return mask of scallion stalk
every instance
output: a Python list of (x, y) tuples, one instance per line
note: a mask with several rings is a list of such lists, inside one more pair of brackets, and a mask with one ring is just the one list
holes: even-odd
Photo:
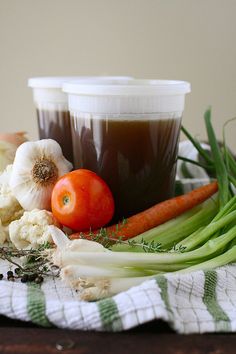
[(213, 165), (214, 165), (214, 161), (212, 160), (208, 154), (202, 147), (200, 143), (195, 139), (193, 137), (187, 130), (187, 129), (182, 126), (181, 125), (181, 129), (186, 136), (192, 143), (196, 149), (197, 149), (201, 156), (203, 156), (205, 160), (210, 166)]
[(211, 148), (211, 151), (214, 162), (215, 169), (216, 171), (216, 175), (219, 187), (219, 195), (220, 207), (222, 208), (229, 200), (231, 196), (229, 190), (229, 182), (227, 170), (225, 165), (221, 151), (215, 135), (215, 133), (211, 123), (211, 109), (209, 109), (205, 112), (204, 116), (206, 128), (208, 136), (208, 140)]
[(154, 253), (142, 253), (120, 252), (107, 251), (105, 252), (90, 252), (68, 251), (61, 251), (59, 262), (55, 264), (61, 267), (63, 267), (70, 265), (84, 266), (84, 265), (107, 269), (116, 268), (127, 269), (127, 275), (132, 268), (138, 269), (144, 272), (148, 269), (149, 271), (160, 270), (162, 265), (175, 265), (180, 264), (181, 266), (186, 262), (194, 262), (208, 258), (212, 255), (215, 254), (228, 244), (236, 237), (236, 225), (229, 230), (229, 231), (217, 238), (210, 240), (200, 247), (192, 251), (181, 253), (170, 252)]
[(215, 257), (201, 263), (199, 263), (183, 270), (177, 272), (179, 273), (194, 272), (192, 271), (203, 270), (212, 269), (220, 267), (236, 261), (236, 246), (233, 246), (225, 252), (220, 254)]
[(236, 220), (236, 210), (234, 211), (233, 211), (216, 221), (212, 222), (209, 224), (202, 230), (197, 234), (195, 233), (191, 235), (188, 236), (188, 237), (181, 241), (181, 246), (186, 248), (187, 252), (194, 249), (205, 242), (213, 235), (221, 229), (235, 220)]

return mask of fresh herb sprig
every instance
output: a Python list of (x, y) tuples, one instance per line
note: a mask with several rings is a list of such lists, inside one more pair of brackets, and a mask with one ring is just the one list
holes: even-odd
[(42, 279), (43, 276), (51, 276), (55, 277), (59, 276), (59, 272), (57, 268), (49, 261), (48, 252), (52, 247), (52, 245), (48, 243), (44, 243), (43, 245), (40, 245), (38, 249), (20, 250), (14, 248), (11, 245), (7, 246), (0, 247), (0, 259), (8, 261), (11, 265), (16, 267), (16, 277), (24, 280), (25, 278), (34, 280), (37, 279)]
[[(113, 236), (107, 233), (106, 229), (105, 228), (101, 228), (99, 232), (93, 233), (91, 230), (89, 234), (89, 239), (92, 241), (98, 242), (108, 249), (113, 249), (111, 248), (115, 245), (123, 245), (128, 247), (135, 248), (137, 247), (143, 250), (144, 252), (149, 253), (154, 253), (167, 252), (168, 250), (162, 246), (163, 245), (159, 242), (155, 242), (155, 240), (150, 241), (152, 242), (147, 241), (143, 238), (137, 242), (136, 240), (132, 239), (122, 240), (122, 236), (118, 237), (116, 237), (115, 232)], [(185, 248), (180, 245), (174, 245), (171, 250), (171, 251), (178, 252), (183, 252)], [(83, 233), (80, 234), (80, 235), (82, 239), (87, 239), (88, 237), (87, 235), (83, 235)], [(119, 231), (119, 225), (117, 225), (117, 231)]]

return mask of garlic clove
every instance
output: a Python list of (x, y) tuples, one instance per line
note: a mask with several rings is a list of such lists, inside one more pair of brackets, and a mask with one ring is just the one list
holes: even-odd
[(57, 166), (59, 170), (59, 177), (63, 175), (69, 171), (73, 168), (73, 166), (63, 155), (62, 150), (60, 146), (55, 140), (51, 139), (44, 139), (36, 142), (36, 146), (38, 149), (38, 154), (40, 154), (43, 156), (50, 156), (54, 158), (52, 159), (57, 161)]
[(26, 142), (22, 144), (17, 148), (14, 161), (14, 168), (21, 168), (21, 172), (24, 177), (24, 173), (28, 171), (29, 167), (29, 164), (36, 160), (39, 153), (37, 146), (35, 143), (36, 142)]
[[(44, 193), (35, 185), (31, 183), (29, 181), (25, 181), (24, 189), (22, 183), (21, 184), (22, 188), (19, 188), (19, 190), (17, 190), (17, 198), (24, 210), (43, 209), (50, 210), (51, 206), (51, 196), (52, 190), (51, 186), (47, 187), (44, 188)], [(30, 206), (29, 203), (29, 199), (30, 201)]]

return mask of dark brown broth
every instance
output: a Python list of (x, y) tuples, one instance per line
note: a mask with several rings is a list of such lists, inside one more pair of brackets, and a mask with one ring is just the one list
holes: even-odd
[(50, 138), (56, 140), (60, 145), (62, 149), (64, 155), (69, 161), (73, 162), (73, 153), (71, 131), (71, 125), (69, 113), (68, 111), (45, 110), (41, 110), (37, 109), (38, 126), (39, 130), (39, 135), (40, 139), (46, 139)]
[(117, 221), (148, 208), (158, 202), (173, 196), (176, 167), (176, 160), (179, 136), (180, 123), (180, 119), (146, 120), (132, 120), (92, 119), (77, 117), (72, 118), (72, 137), (73, 143), (75, 168), (86, 168), (92, 170), (97, 173), (109, 184), (115, 200), (116, 213), (113, 221)]

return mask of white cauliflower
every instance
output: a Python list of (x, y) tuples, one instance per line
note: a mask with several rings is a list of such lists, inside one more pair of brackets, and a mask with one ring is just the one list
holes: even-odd
[(7, 225), (12, 221), (18, 219), (22, 216), (23, 212), (23, 209), (14, 196), (9, 186), (9, 182), (12, 171), (12, 165), (8, 165), (4, 171), (0, 175), (0, 217), (2, 225), (6, 226)]
[(54, 225), (58, 227), (60, 226), (59, 224), (51, 212), (44, 210), (35, 209), (31, 211), (25, 211), (22, 217), (18, 220), (12, 222), (9, 226), (9, 233), (10, 239), (17, 249), (36, 249), (42, 244), (46, 242), (52, 243), (51, 231), (49, 225)]

